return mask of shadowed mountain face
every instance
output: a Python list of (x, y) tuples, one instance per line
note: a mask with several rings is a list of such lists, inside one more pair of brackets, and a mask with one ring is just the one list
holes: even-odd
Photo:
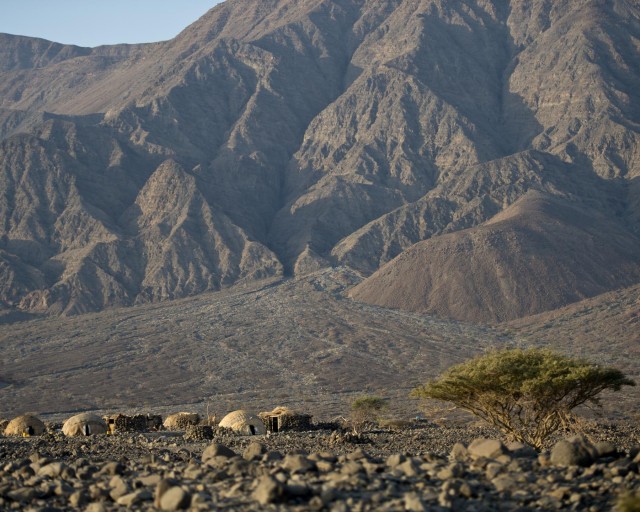
[[(72, 314), (181, 297), (224, 288), (240, 282), (309, 272), (333, 264), (345, 264), (367, 275), (394, 259), (415, 264), (401, 271), (423, 285), (412, 299), (399, 297), (392, 305), (478, 321), (505, 320), (558, 307), (573, 301), (640, 281), (638, 242), (640, 226), (640, 9), (634, 1), (464, 0), (226, 0), (170, 42), (83, 48), (0, 34), (0, 307), (53, 314)], [(474, 307), (456, 303), (457, 292), (433, 291), (437, 260), (454, 275), (473, 265), (474, 279), (458, 286)], [(389, 283), (376, 276), (365, 282), (356, 297), (381, 304), (404, 278)], [(454, 248), (466, 257), (444, 257)], [(424, 251), (442, 251), (435, 260)]]

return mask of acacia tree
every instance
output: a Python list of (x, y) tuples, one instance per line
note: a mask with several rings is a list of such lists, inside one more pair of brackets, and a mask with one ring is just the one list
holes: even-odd
[(598, 394), (605, 390), (619, 391), (623, 385), (635, 386), (635, 382), (627, 377), (619, 370), (609, 367), (602, 367), (584, 360), (571, 358), (550, 350), (533, 348), (528, 350), (514, 349), (493, 351), (450, 368), (437, 379), (431, 381), (413, 390), (411, 396), (451, 402), (492, 424), (513, 439), (530, 445), (539, 450), (550, 435), (561, 427), (570, 428), (571, 411), (577, 406), (587, 403), (599, 405)]

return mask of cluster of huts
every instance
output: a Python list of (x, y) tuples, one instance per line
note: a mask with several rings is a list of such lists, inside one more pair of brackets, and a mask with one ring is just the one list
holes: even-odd
[[(161, 417), (156, 415), (129, 415), (119, 414), (102, 417), (89, 413), (78, 414), (66, 420), (62, 426), (62, 432), (67, 436), (83, 436), (132, 432), (145, 432), (163, 430), (175, 431), (187, 430), (191, 427), (204, 426), (208, 428), (225, 428), (241, 435), (261, 435), (286, 431), (304, 431), (312, 429), (311, 416), (285, 407), (277, 407), (271, 411), (254, 414), (244, 410), (239, 410), (229, 413), (217, 424), (215, 416), (203, 420), (198, 414), (185, 412), (177, 413), (169, 416), (163, 421)], [(4, 436), (38, 436), (44, 434), (47, 429), (44, 423), (34, 415), (28, 414), (13, 419), (4, 426)], [(0, 424), (0, 433), (2, 433), (2, 424)]]

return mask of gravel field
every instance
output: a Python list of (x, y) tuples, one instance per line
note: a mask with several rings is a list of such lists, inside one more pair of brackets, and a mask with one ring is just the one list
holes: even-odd
[(54, 430), (38, 438), (0, 437), (0, 510), (85, 510), (94, 512), (116, 510), (387, 510), (591, 510), (610, 510), (621, 493), (640, 490), (639, 462), (640, 428), (635, 424), (591, 424), (582, 440), (554, 442), (549, 451), (539, 454), (523, 445), (504, 443), (493, 429), (464, 427), (448, 428), (427, 424), (397, 430), (374, 430), (357, 437), (346, 431), (319, 430), (297, 433), (282, 433), (263, 436), (242, 436), (216, 429), (213, 439), (193, 441), (179, 432), (162, 432), (69, 438)]

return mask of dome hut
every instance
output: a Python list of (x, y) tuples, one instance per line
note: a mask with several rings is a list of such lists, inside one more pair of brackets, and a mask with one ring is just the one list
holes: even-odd
[(220, 422), (218, 426), (222, 428), (226, 428), (234, 430), (237, 433), (244, 435), (262, 435), (266, 434), (265, 426), (262, 420), (256, 415), (243, 410), (237, 410), (226, 415)]
[(9, 422), (5, 429), (4, 434), (8, 436), (29, 436), (33, 435), (38, 436), (43, 434), (46, 430), (44, 423), (34, 415), (28, 415), (30, 414), (17, 417)]
[(267, 431), (275, 433), (283, 431), (307, 431), (312, 429), (311, 421), (312, 415), (301, 413), (286, 407), (280, 406), (269, 412), (262, 412), (259, 415), (263, 422)]
[(186, 430), (187, 427), (191, 425), (198, 425), (200, 421), (200, 417), (197, 413), (181, 412), (174, 414), (167, 417), (162, 425), (168, 430)]
[(103, 419), (96, 415), (88, 413), (83, 413), (70, 418), (63, 424), (62, 431), (66, 436), (83, 436), (103, 434), (107, 433), (108, 427)]

